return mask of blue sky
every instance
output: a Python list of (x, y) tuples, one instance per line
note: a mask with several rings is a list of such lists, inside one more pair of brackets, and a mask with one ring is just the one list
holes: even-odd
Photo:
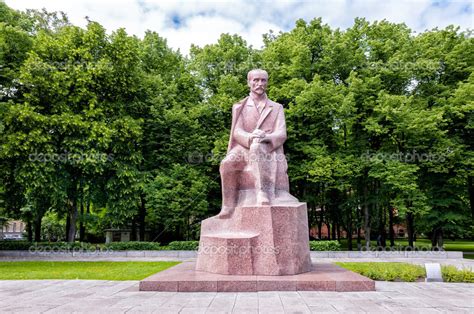
[(451, 24), (457, 25), (464, 29), (474, 29), (473, 0), (336, 0), (280, 1), (276, 0), (248, 1), (216, 0), (212, 1), (178, 0), (174, 1), (124, 0), (78, 0), (74, 1), (60, 0), (5, 0), (9, 6), (21, 10), (32, 8), (38, 9), (45, 8), (50, 11), (64, 11), (75, 25), (86, 26), (85, 16), (102, 24), (110, 32), (120, 27), (124, 27), (128, 33), (142, 37), (145, 31), (149, 29), (157, 32), (168, 40), (170, 46), (186, 54), (189, 50), (191, 43), (201, 46), (215, 42), (221, 33), (239, 34), (250, 44), (257, 48), (262, 46), (262, 35), (271, 30), (278, 32), (292, 29), (296, 20), (302, 18), (308, 21), (320, 16), (323, 21), (332, 27), (344, 29), (351, 26), (355, 17), (364, 17), (370, 21), (386, 19), (392, 22), (407, 24), (413, 31), (419, 32), (436, 27), (442, 28)]

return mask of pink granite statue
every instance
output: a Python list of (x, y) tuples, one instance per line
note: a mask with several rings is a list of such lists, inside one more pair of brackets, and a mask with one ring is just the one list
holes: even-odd
[(217, 216), (221, 218), (228, 218), (233, 212), (235, 207), (245, 205), (267, 205), (278, 203), (298, 202), (298, 200), (289, 194), (289, 186), (287, 174), (287, 162), (283, 150), (283, 144), (287, 138), (284, 111), (282, 105), (268, 99), (266, 92), (268, 80), (268, 74), (265, 70), (256, 69), (248, 73), (248, 85), (250, 89), (250, 95), (232, 107), (232, 124), (227, 154), (220, 167), (222, 186), (223, 201), (221, 213)]
[(204, 220), (201, 224), (201, 233), (196, 270), (220, 274), (241, 275), (292, 275), (310, 271), (311, 263), (309, 252), (309, 239), (306, 203), (301, 203), (289, 193), (289, 184), (287, 174), (287, 163), (283, 150), (283, 144), (287, 138), (283, 106), (268, 99), (265, 92), (267, 87), (268, 75), (266, 71), (258, 69), (248, 72), (248, 84), (250, 88), (250, 95), (232, 107), (232, 125), (227, 155), (221, 163), (220, 171), (222, 180), (223, 206), (219, 215)]

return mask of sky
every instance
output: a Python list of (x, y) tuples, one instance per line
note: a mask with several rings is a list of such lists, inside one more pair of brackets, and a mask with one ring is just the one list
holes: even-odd
[(231, 0), (198, 1), (192, 0), (101, 0), (6, 0), (7, 5), (18, 10), (45, 8), (49, 11), (64, 11), (73, 24), (83, 27), (87, 24), (86, 16), (91, 20), (99, 22), (110, 32), (122, 27), (129, 33), (142, 38), (146, 30), (155, 31), (167, 39), (169, 46), (187, 55), (191, 44), (202, 46), (215, 43), (222, 33), (238, 34), (256, 49), (263, 46), (262, 35), (271, 30), (276, 33), (289, 31), (294, 28), (296, 20), (303, 19), (309, 21), (320, 16), (323, 22), (334, 28), (345, 29), (351, 27), (355, 17), (364, 17), (370, 21), (386, 19), (391, 22), (404, 23), (414, 31), (418, 33), (437, 27), (443, 28), (451, 24), (459, 26), (463, 29), (474, 29), (473, 0), (311, 0), (301, 1), (291, 0), (255, 1), (243, 0), (239, 1)]

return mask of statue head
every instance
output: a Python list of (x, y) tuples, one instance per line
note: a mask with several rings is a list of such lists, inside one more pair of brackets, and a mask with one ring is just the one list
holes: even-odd
[(268, 83), (268, 74), (265, 70), (259, 69), (254, 69), (250, 71), (249, 71), (247, 75), (247, 79), (248, 85), (250, 88), (251, 93), (254, 93), (258, 95), (263, 95), (266, 91)]

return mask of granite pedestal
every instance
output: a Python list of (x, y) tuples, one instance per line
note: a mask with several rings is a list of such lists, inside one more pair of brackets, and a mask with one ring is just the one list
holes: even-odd
[(216, 274), (195, 270), (195, 262), (184, 262), (180, 264), (142, 280), (139, 285), (140, 291), (163, 291), (186, 292), (244, 292), (267, 291), (375, 291), (375, 282), (365, 277), (332, 264), (325, 264), (321, 263), (313, 264), (310, 271), (302, 274), (292, 275), (269, 276), (253, 275), (228, 275)]
[(201, 233), (196, 270), (219, 274), (234, 275), (293, 275), (311, 271), (311, 265), (309, 245), (308, 223), (306, 203), (297, 202), (289, 204), (278, 204), (263, 206), (238, 206), (230, 218), (224, 219), (213, 217), (204, 220), (201, 225)]

